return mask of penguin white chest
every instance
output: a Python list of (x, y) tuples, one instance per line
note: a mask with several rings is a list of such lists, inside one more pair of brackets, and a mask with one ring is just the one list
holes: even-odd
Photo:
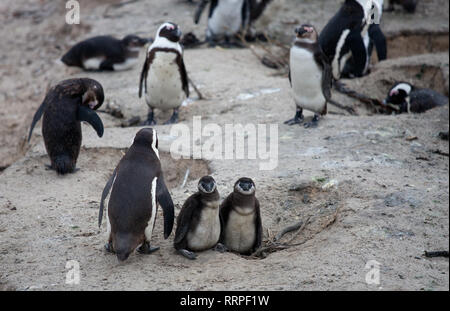
[(291, 79), (295, 103), (300, 107), (317, 113), (321, 113), (325, 107), (326, 101), (322, 91), (322, 70), (315, 61), (313, 53), (306, 49), (295, 46), (291, 48), (290, 57), (290, 67)]
[(183, 91), (180, 70), (176, 61), (177, 57), (177, 54), (172, 52), (156, 52), (148, 74), (147, 83), (147, 90), (146, 99), (147, 103), (150, 107), (165, 110), (173, 109), (179, 107), (182, 103), (185, 96)]
[(84, 69), (89, 70), (99, 70), (100, 68), (101, 63), (105, 60), (105, 57), (93, 57), (91, 58), (86, 59), (83, 61), (83, 65)]
[(219, 202), (217, 201), (215, 202), (210, 202), (208, 206), (203, 208), (201, 212), (200, 219), (195, 229), (189, 232), (187, 237), (188, 245), (189, 249), (196, 251), (200, 251), (212, 248), (218, 243), (220, 236), (221, 227), (219, 215)]
[[(247, 210), (245, 215), (242, 213), (238, 213), (234, 210), (232, 210), (229, 215), (228, 221), (225, 230), (225, 243), (226, 247), (233, 251), (237, 252), (242, 253), (248, 252), (253, 246), (255, 242), (256, 236), (255, 213), (249, 213), (249, 215)], [(239, 209), (245, 211), (245, 209), (237, 207)]]
[(212, 15), (208, 21), (208, 27), (209, 35), (213, 35), (218, 36), (225, 35), (230, 36), (236, 34), (240, 29), (242, 25), (242, 12), (243, 4), (244, 0), (220, 0), (218, 4), (214, 10)]

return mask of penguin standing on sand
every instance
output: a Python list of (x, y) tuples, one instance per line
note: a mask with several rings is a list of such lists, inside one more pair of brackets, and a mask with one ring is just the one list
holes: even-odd
[(95, 110), (101, 106), (104, 100), (104, 94), (103, 89), (100, 83), (94, 80), (86, 78), (72, 79), (62, 81), (49, 90), (43, 102), (35, 114), (29, 132), (28, 141), (30, 141), (34, 127), (39, 120), (43, 116), (42, 132), (47, 152), (51, 160), (50, 168), (61, 174), (71, 173), (75, 171), (76, 164), (80, 149), (82, 138), (81, 121), (88, 122), (96, 131), (99, 137), (102, 137), (104, 129), (102, 121), (96, 113)]
[[(383, 11), (383, 0), (373, 0), (372, 5), (372, 14), (368, 23), (364, 26), (361, 34), (364, 42), (366, 57), (366, 62), (362, 74), (365, 75), (370, 73), (371, 56), (375, 45), (379, 62), (387, 59), (387, 45), (386, 38), (380, 27), (381, 19)], [(353, 56), (350, 56), (350, 58), (346, 60), (342, 73), (342, 77), (347, 78), (353, 78), (358, 75), (357, 68), (355, 68), (355, 64)]]
[(289, 77), (293, 91), (296, 107), (296, 114), (294, 118), (284, 123), (289, 125), (300, 124), (304, 122), (303, 109), (312, 110), (315, 114), (311, 122), (305, 123), (304, 127), (316, 127), (319, 121), (320, 115), (325, 115), (327, 112), (327, 102), (331, 102), (331, 94), (332, 78), (331, 67), (318, 42), (317, 33), (313, 26), (305, 24), (295, 30), (296, 34), (296, 38), (293, 46), (290, 52), (290, 68)]
[(319, 37), (319, 43), (326, 56), (330, 60), (332, 67), (332, 71), (334, 79), (339, 80), (347, 60), (353, 56), (353, 70), (356, 77), (362, 76), (367, 66), (367, 52), (362, 35), (363, 29), (369, 19), (372, 8), (372, 0), (345, 0), (345, 2), (335, 16), (330, 20), (321, 33)]
[(447, 97), (433, 90), (424, 88), (417, 88), (409, 83), (405, 82), (398, 82), (390, 90), (387, 97), (383, 102), (384, 105), (391, 104), (399, 108), (399, 113), (422, 113), (433, 108), (446, 105), (450, 101)]
[(78, 43), (74, 46), (62, 57), (61, 61), (68, 66), (73, 66), (82, 68), (86, 70), (117, 71), (130, 69), (137, 63), (140, 51), (143, 46), (151, 40), (144, 39), (134, 35), (129, 35), (121, 40), (119, 40), (110, 36), (99, 36), (88, 39)]
[(249, 255), (255, 251), (261, 246), (262, 240), (262, 225), (259, 202), (255, 196), (256, 188), (254, 182), (249, 178), (244, 178), (239, 179), (234, 186), (234, 190), (222, 203), (220, 207), (220, 213), (223, 223), (222, 235), (220, 240), (228, 250), (245, 255)]
[(221, 224), (219, 212), (219, 202), (220, 198), (215, 181), (211, 176), (203, 176), (198, 183), (198, 191), (187, 199), (182, 208), (177, 218), (177, 226), (174, 243), (175, 249), (182, 255), (191, 260), (196, 259), (196, 254), (192, 251), (201, 251), (213, 248), (219, 242), (221, 231)]
[(145, 125), (152, 125), (156, 124), (154, 117), (154, 109), (168, 110), (173, 108), (173, 114), (169, 120), (163, 124), (170, 124), (178, 122), (178, 110), (185, 98), (189, 97), (189, 92), (188, 77), (183, 58), (183, 51), (179, 42), (182, 34), (178, 26), (172, 23), (165, 23), (158, 29), (156, 38), (152, 45), (148, 48), (146, 59), (141, 73), (139, 87), (139, 98), (141, 98), (144, 90), (146, 102), (150, 109)]
[(157, 135), (155, 130), (150, 128), (144, 128), (137, 133), (132, 145), (117, 166), (102, 193), (99, 215), (99, 227), (101, 224), (105, 199), (110, 196), (107, 209), (108, 213), (108, 242), (105, 246), (106, 250), (116, 254), (119, 261), (125, 261), (137, 247), (140, 253), (149, 254), (159, 249), (159, 247), (151, 248), (150, 243), (156, 219), (158, 203), (162, 208), (164, 213), (164, 238), (168, 238), (172, 230), (174, 219), (174, 206), (169, 192), (165, 184), (159, 157)]

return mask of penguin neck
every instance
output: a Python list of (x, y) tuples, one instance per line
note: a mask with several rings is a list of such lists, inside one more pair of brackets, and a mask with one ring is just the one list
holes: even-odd
[(241, 193), (235, 191), (233, 194), (232, 203), (233, 206), (238, 206), (242, 208), (247, 207), (254, 207), (255, 203), (255, 196), (254, 194), (250, 195), (245, 195)]
[(217, 189), (216, 188), (213, 192), (209, 193), (204, 192), (200, 192), (201, 196), (201, 200), (205, 202), (210, 202), (219, 201), (220, 197), (220, 196)]

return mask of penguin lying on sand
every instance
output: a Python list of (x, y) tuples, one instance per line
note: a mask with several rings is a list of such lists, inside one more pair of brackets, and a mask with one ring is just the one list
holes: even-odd
[(219, 203), (220, 197), (217, 189), (215, 180), (210, 176), (203, 176), (198, 183), (198, 192), (190, 196), (185, 202), (177, 218), (177, 226), (174, 243), (175, 249), (182, 255), (189, 259), (196, 259), (196, 254), (192, 251), (202, 251), (213, 248), (219, 241), (221, 230), (221, 222), (219, 212)]
[(249, 178), (244, 178), (239, 179), (234, 186), (234, 191), (224, 200), (220, 206), (220, 213), (223, 223), (222, 235), (220, 240), (228, 250), (245, 255), (249, 255), (255, 251), (261, 246), (262, 240), (262, 225), (259, 202), (255, 196), (256, 187), (253, 181)]
[(56, 170), (60, 174), (71, 173), (75, 171), (76, 164), (80, 149), (82, 138), (81, 121), (88, 122), (96, 131), (99, 137), (102, 137), (104, 129), (102, 121), (96, 113), (95, 110), (101, 106), (104, 100), (104, 96), (103, 89), (100, 83), (94, 80), (86, 78), (72, 79), (62, 81), (49, 90), (43, 102), (35, 114), (29, 131), (28, 142), (30, 140), (34, 127), (43, 114), (42, 132), (47, 152), (51, 160), (51, 169)]
[(389, 7), (384, 11), (394, 11), (395, 9), (395, 5), (401, 5), (407, 13), (415, 13), (418, 2), (418, 0), (389, 0)]
[(143, 125), (152, 125), (156, 124), (154, 117), (154, 109), (168, 110), (173, 108), (173, 116), (164, 124), (170, 124), (178, 122), (178, 111), (185, 98), (189, 97), (188, 77), (183, 58), (183, 51), (179, 42), (182, 34), (177, 24), (167, 22), (159, 27), (156, 38), (152, 45), (148, 49), (146, 59), (141, 73), (139, 87), (139, 98), (141, 98), (144, 90), (146, 102), (150, 109), (147, 120)]
[(68, 66), (73, 66), (82, 68), (86, 70), (93, 70), (116, 71), (129, 69), (138, 62), (139, 53), (142, 47), (151, 40), (144, 39), (134, 35), (129, 35), (121, 40), (119, 40), (110, 36), (99, 36), (88, 39), (78, 43), (74, 46), (62, 57), (61, 61)]
[(303, 114), (303, 109), (312, 110), (315, 114), (313, 120), (305, 125), (305, 127), (316, 127), (320, 117), (318, 116), (327, 114), (327, 102), (331, 101), (331, 94), (332, 78), (331, 67), (317, 40), (317, 32), (313, 26), (305, 24), (295, 30), (296, 34), (296, 38), (293, 46), (290, 52), (290, 68), (289, 77), (294, 95), (294, 100), (296, 104), (296, 114), (294, 118), (285, 122), (285, 124), (291, 125), (303, 123), (304, 119)]
[(448, 104), (449, 100), (447, 97), (433, 90), (424, 88), (425, 89), (418, 88), (406, 82), (398, 82), (390, 90), (387, 97), (383, 102), (383, 104), (391, 104), (399, 107), (399, 113), (421, 113), (436, 107)]
[(158, 149), (158, 142), (156, 130), (149, 128), (144, 128), (137, 133), (132, 145), (117, 166), (102, 193), (99, 215), (99, 228), (101, 224), (104, 207), (104, 202), (109, 195), (107, 224), (108, 230), (108, 242), (105, 246), (106, 250), (116, 254), (119, 261), (125, 261), (137, 247), (140, 253), (149, 254), (159, 249), (159, 247), (151, 248), (150, 243), (157, 214), (157, 204), (162, 207), (164, 214), (164, 236), (166, 240), (171, 233), (174, 220), (174, 206), (169, 192), (165, 184), (163, 173), (161, 167)]

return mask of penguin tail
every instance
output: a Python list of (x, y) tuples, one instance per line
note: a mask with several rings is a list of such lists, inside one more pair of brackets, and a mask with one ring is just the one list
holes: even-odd
[(54, 159), (53, 163), (53, 167), (56, 171), (57, 173), (62, 175), (73, 172), (75, 168), (75, 164), (69, 156), (65, 155), (61, 156), (59, 156)]

